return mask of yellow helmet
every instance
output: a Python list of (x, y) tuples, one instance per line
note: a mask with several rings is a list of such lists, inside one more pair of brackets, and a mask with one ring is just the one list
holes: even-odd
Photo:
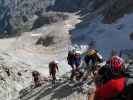
[(92, 55), (96, 54), (96, 50), (90, 50), (88, 53), (89, 56), (93, 56)]

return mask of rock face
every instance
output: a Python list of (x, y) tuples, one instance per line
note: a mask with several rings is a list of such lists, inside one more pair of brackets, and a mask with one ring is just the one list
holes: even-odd
[(55, 13), (53, 12), (52, 14), (48, 13), (47, 15), (38, 15), (38, 17), (34, 22), (32, 26), (32, 30), (39, 28), (43, 26), (55, 23), (59, 21), (62, 21), (68, 18), (68, 16), (64, 14), (60, 13)]
[(11, 16), (10, 15), (10, 8), (6, 5), (2, 5), (5, 3), (4, 0), (1, 0), (0, 5), (0, 33), (3, 32), (9, 32), (10, 31), (11, 32), (12, 31), (12, 27), (10, 21)]
[[(27, 25), (27, 23), (31, 21), (34, 16), (39, 14), (39, 15), (46, 12), (47, 11), (54, 10), (52, 11), (70, 12), (75, 12), (81, 10), (82, 10), (81, 14), (86, 14), (90, 12), (92, 12), (98, 9), (106, 4), (110, 5), (104, 8), (107, 8), (105, 9), (104, 10), (105, 22), (112, 22), (116, 19), (120, 17), (124, 14), (132, 11), (132, 4), (133, 4), (132, 0), (59, 0), (61, 1), (57, 0), (29, 0), (31, 1), (23, 0), (1, 0), (0, 3), (0, 32), (2, 37), (4, 35), (1, 33), (15, 33), (17, 29), (18, 31), (23, 27), (21, 26)], [(23, 30), (25, 30), (24, 27)]]
[(117, 1), (113, 0), (116, 2), (114, 4), (107, 9), (105, 10), (105, 14), (104, 14), (106, 22), (111, 23), (115, 21), (119, 18), (124, 16), (124, 15), (132, 12), (133, 10), (133, 1), (131, 0), (125, 0), (127, 1), (123, 0), (115, 0)]
[[(119, 47), (115, 49), (127, 48), (132, 46), (131, 42), (126, 40), (130, 37), (128, 36), (125, 40), (126, 35), (121, 35), (121, 38), (119, 33), (125, 34), (121, 32), (131, 33), (131, 38), (133, 37), (131, 32), (129, 32), (133, 30), (127, 31), (132, 25), (133, 22), (131, 21), (131, 25), (130, 27), (129, 22), (125, 23), (125, 19), (132, 19), (133, 14), (124, 18), (123, 22), (114, 25), (108, 24), (105, 25), (102, 23), (101, 16), (103, 17), (105, 23), (112, 23), (125, 14), (132, 12), (132, 7), (133, 3), (132, 0), (0, 0), (0, 36), (4, 37), (13, 33), (22, 32), (28, 29), (32, 29), (32, 32), (26, 32), (21, 36), (16, 38), (6, 39), (0, 39), (0, 47), (3, 51), (0, 51), (0, 62), (1, 60), (0, 67), (0, 98), (3, 97), (1, 100), (13, 100), (19, 96), (18, 92), (22, 89), (32, 84), (31, 70), (36, 69), (45, 75), (47, 75), (48, 71), (47, 65), (50, 60), (55, 59), (59, 60), (63, 67), (61, 67), (61, 71), (60, 75), (63, 73), (68, 72), (68, 66), (66, 62), (67, 51), (71, 43), (80, 44), (81, 42), (88, 43), (95, 45), (97, 42), (99, 47), (106, 51), (111, 49), (113, 43), (115, 47)], [(63, 81), (59, 87), (51, 90), (50, 86), (42, 90), (45, 86), (36, 89), (32, 91), (26, 92), (27, 96), (22, 95), (22, 100), (30, 100), (34, 95), (36, 100), (42, 99), (47, 100), (51, 98), (54, 99), (60, 99), (77, 100), (81, 97), (77, 92), (75, 95), (75, 90), (70, 87), (67, 82)], [(1, 62), (3, 65), (3, 62), (6, 62), (4, 66), (5, 67), (1, 66)], [(69, 20), (65, 20), (67, 16), (68, 13)], [(79, 13), (74, 13), (74, 17), (71, 12), (77, 12)], [(48, 14), (50, 10), (52, 14)], [(69, 34), (71, 29), (71, 37)], [(86, 95), (82, 95), (83, 97), (87, 97)], [(93, 41), (93, 38), (98, 41)], [(108, 51), (104, 53), (109, 54)], [(43, 97), (44, 95), (49, 95), (45, 97)], [(74, 96), (78, 97), (73, 99)], [(107, 41), (107, 45), (104, 43)], [(60, 12), (62, 13), (57, 13), (57, 11)], [(107, 46), (102, 46), (104, 44)], [(52, 13), (55, 11), (55, 14)], [(63, 12), (68, 12), (66, 15), (66, 13)], [(87, 98), (82, 99), (86, 100)], [(42, 47), (42, 45), (46, 47)], [(4, 73), (4, 77), (2, 76)], [(48, 85), (50, 84), (48, 81)], [(55, 91), (54, 93), (51, 91)], [(126, 29), (122, 28), (125, 27)]]
[(16, 30), (19, 26), (20, 27), (25, 23), (31, 19), (34, 15), (38, 14), (43, 11), (44, 13), (46, 8), (46, 7), (51, 4), (49, 3), (52, 1), (48, 0), (37, 0), (39, 1), (33, 0), (28, 1), (26, 0), (1, 0), (0, 3), (0, 30), (1, 33), (11, 33), (16, 32), (12, 30)]
[[(59, 0), (61, 1), (56, 0), (54, 5), (48, 7), (48, 10), (52, 10), (66, 12), (74, 12), (80, 9), (81, 8), (79, 8), (81, 3), (85, 1), (79, 0), (72, 0), (74, 1), (70, 0)], [(88, 0), (84, 0), (86, 1)]]

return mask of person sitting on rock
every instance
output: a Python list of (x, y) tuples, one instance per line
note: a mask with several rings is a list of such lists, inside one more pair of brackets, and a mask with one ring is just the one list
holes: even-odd
[(39, 72), (38, 71), (34, 71), (33, 70), (32, 75), (34, 82), (35, 87), (37, 87), (41, 86), (41, 77)]

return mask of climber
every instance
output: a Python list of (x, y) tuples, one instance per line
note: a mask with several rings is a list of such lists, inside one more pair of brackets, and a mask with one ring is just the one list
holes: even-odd
[[(94, 72), (96, 70), (96, 66), (98, 63), (102, 63), (103, 62), (103, 58), (99, 52), (96, 51), (98, 50), (93, 49), (89, 49), (86, 53), (86, 54), (84, 58), (85, 64), (86, 62), (87, 67), (90, 72)], [(91, 65), (90, 63), (91, 61)], [(91, 66), (91, 67), (90, 68), (90, 66)]]
[[(112, 78), (110, 78), (107, 80), (103, 82), (102, 79), (102, 78), (106, 78), (103, 76), (106, 72), (106, 77), (110, 75), (109, 74), (111, 70), (109, 70), (107, 71), (108, 68), (104, 69), (106, 68), (102, 67), (95, 76), (94, 80), (96, 85), (96, 89), (91, 90), (94, 91), (88, 96), (88, 100), (112, 100), (112, 98), (118, 95), (124, 91), (125, 87), (126, 78), (125, 77), (120, 75), (118, 78), (118, 76), (114, 78), (110, 79)], [(98, 81), (99, 80), (101, 81)]]
[[(110, 99), (120, 94), (124, 91), (126, 83), (126, 79), (125, 74), (126, 70), (124, 64), (124, 60), (118, 56), (116, 51), (114, 50), (112, 50), (111, 57), (105, 66), (98, 70), (98, 72), (96, 76), (95, 76), (96, 89), (94, 93), (93, 93), (89, 96), (89, 100), (112, 100)], [(100, 79), (101, 81), (104, 80), (103, 82), (97, 83), (96, 79), (97, 80), (99, 80)]]
[(73, 70), (74, 66), (75, 55), (75, 51), (74, 50), (70, 50), (68, 53), (67, 59), (68, 63), (71, 67)]
[(32, 71), (32, 75), (34, 82), (35, 87), (37, 87), (41, 86), (41, 77), (39, 72), (37, 71)]
[[(80, 70), (81, 60), (81, 52), (78, 50), (75, 51), (75, 55), (74, 58), (75, 56), (74, 63), (75, 66), (74, 73), (76, 77), (76, 80), (80, 80), (80, 78), (81, 78), (83, 74)], [(72, 80), (74, 76), (71, 76), (71, 78)]]
[(80, 76), (79, 67), (81, 63), (81, 52), (78, 50), (72, 50), (68, 52), (68, 55), (67, 59), (68, 63), (71, 67), (72, 69), (71, 73), (70, 80), (74, 80), (73, 79), (76, 75), (79, 76)]
[(73, 80), (74, 74), (74, 67), (75, 55), (75, 51), (74, 50), (70, 50), (68, 53), (67, 59), (68, 63), (71, 67), (72, 68), (70, 80)]
[[(115, 100), (113, 99), (120, 100), (133, 100), (133, 65), (131, 62), (131, 65), (130, 63), (125, 71), (123, 76), (120, 75), (118, 78), (118, 76), (114, 78), (109, 80), (103, 84), (97, 84), (96, 82), (96, 89), (91, 90), (94, 91), (88, 96), (88, 100)], [(97, 77), (94, 79), (97, 80), (97, 78), (103, 77), (102, 76), (103, 73), (102, 72), (98, 72)]]
[[(125, 85), (126, 80), (125, 77), (120, 77), (122, 78), (114, 79), (110, 80), (104, 84), (97, 86), (96, 85), (96, 90), (93, 90), (96, 92), (94, 92), (90, 95), (88, 100), (111, 100), (111, 99), (124, 91)], [(90, 97), (93, 97), (93, 99), (90, 99)]]
[(52, 83), (55, 84), (56, 78), (56, 72), (59, 71), (58, 66), (59, 62), (55, 60), (53, 62), (52, 60), (49, 64), (49, 73), (51, 77), (52, 75)]

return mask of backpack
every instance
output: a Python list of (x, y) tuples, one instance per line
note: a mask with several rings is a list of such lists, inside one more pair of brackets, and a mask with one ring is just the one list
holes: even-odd
[(73, 51), (69, 51), (68, 54), (67, 58), (68, 64), (71, 64), (75, 58), (75, 53)]

